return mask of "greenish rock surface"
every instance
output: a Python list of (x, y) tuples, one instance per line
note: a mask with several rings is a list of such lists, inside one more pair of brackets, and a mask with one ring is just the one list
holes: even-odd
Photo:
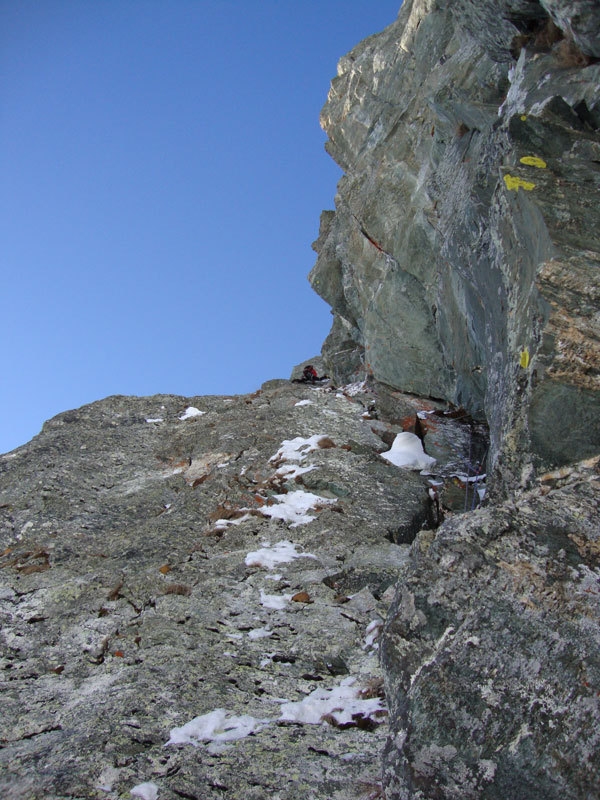
[[(599, 252), (600, 123), (599, 80), (600, 13), (597, 2), (491, 2), (406, 0), (394, 25), (364, 41), (341, 60), (320, 120), (330, 139), (325, 147), (345, 172), (338, 186), (335, 212), (324, 212), (316, 247), (319, 256), (310, 276), (312, 286), (330, 305), (335, 316), (332, 331), (323, 348), (324, 362), (338, 381), (369, 375), (400, 390), (449, 400), (488, 422), (491, 434), (490, 465), (501, 488), (525, 486), (533, 473), (596, 453), (600, 445)], [(558, 436), (555, 420), (564, 420)]]

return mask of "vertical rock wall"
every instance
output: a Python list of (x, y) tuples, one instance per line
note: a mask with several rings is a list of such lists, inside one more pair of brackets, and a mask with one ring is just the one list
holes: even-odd
[(365, 40), (341, 60), (320, 120), (329, 137), (327, 150), (345, 172), (339, 184), (335, 212), (323, 212), (311, 285), (332, 307), (335, 322), (322, 350), (329, 370), (340, 381), (367, 374), (393, 387), (454, 402), (489, 422), (491, 437), (490, 458), (500, 487), (526, 485), (533, 467), (560, 465), (596, 453), (600, 444), (599, 312), (600, 214), (597, 201), (600, 178), (599, 98), (600, 6), (597, 2), (449, 0), (406, 0), (395, 24)]

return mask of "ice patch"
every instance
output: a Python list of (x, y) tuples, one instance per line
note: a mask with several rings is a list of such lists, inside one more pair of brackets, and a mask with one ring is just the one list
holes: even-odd
[(369, 698), (362, 698), (360, 688), (355, 686), (355, 681), (354, 677), (348, 677), (341, 682), (339, 686), (328, 689), (319, 688), (315, 690), (301, 701), (285, 703), (281, 707), (280, 720), (308, 724), (319, 724), (327, 717), (340, 727), (351, 726), (361, 720), (369, 719), (376, 723), (381, 722), (381, 717), (387, 713), (379, 697)]
[(296, 527), (303, 524), (307, 524), (314, 520), (316, 517), (307, 513), (309, 510), (313, 510), (319, 505), (330, 505), (337, 502), (335, 499), (325, 498), (309, 492), (299, 490), (285, 494), (274, 495), (273, 498), (279, 502), (275, 505), (271, 506), (264, 506), (259, 509), (262, 514), (269, 517), (282, 520), (291, 523), (289, 527)]
[(197, 746), (202, 743), (210, 742), (208, 749), (211, 753), (221, 752), (224, 743), (244, 738), (258, 731), (266, 725), (269, 720), (259, 720), (249, 715), (236, 716), (231, 714), (224, 709), (220, 708), (195, 718), (181, 727), (171, 729), (170, 738), (165, 746), (173, 744), (190, 744)]
[(190, 406), (185, 411), (182, 416), (179, 417), (179, 420), (184, 420), (198, 416), (204, 415), (206, 412), (200, 410), (194, 407)]
[(146, 782), (137, 785), (130, 790), (130, 794), (135, 797), (139, 798), (142, 800), (157, 800), (158, 794), (158, 786), (152, 782)]
[(450, 477), (455, 477), (464, 483), (477, 483), (485, 481), (486, 477), (486, 473), (470, 476), (464, 473), (452, 473)]
[(433, 466), (437, 460), (424, 453), (423, 447), (421, 441), (418, 436), (409, 432), (404, 432), (397, 434), (390, 450), (381, 454), (384, 459), (397, 466), (406, 468), (423, 470)]
[(297, 558), (305, 557), (316, 558), (313, 554), (307, 553), (300, 553), (296, 551), (296, 547), (291, 541), (283, 540), (272, 546), (268, 543), (261, 549), (248, 553), (245, 559), (245, 565), (251, 566), (263, 567), (267, 569), (271, 569), (278, 564), (290, 562)]

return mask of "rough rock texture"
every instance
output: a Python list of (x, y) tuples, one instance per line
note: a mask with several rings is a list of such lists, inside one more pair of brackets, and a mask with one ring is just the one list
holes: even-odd
[[(596, 799), (600, 794), (600, 480), (599, 140), (600, 2), (593, 0), (405, 0), (398, 21), (342, 58), (323, 115), (331, 153), (344, 169), (334, 212), (323, 212), (311, 282), (334, 310), (333, 328), (314, 367), (345, 388), (300, 383), (302, 367), (244, 397), (115, 397), (57, 416), (30, 444), (0, 458), (0, 586), (2, 715), (0, 725), (0, 796), (15, 800), (157, 799), (304, 800)], [(398, 433), (439, 461), (429, 476), (395, 467), (382, 457)], [(494, 489), (480, 505), (486, 460), (494, 473)]]
[(367, 374), (395, 388), (449, 400), (488, 421), (491, 434), (490, 462), (499, 490), (526, 485), (533, 472), (594, 455), (600, 446), (599, 209), (600, 165), (600, 64), (600, 4), (595, 0), (405, 0), (396, 23), (362, 42), (341, 60), (320, 120), (330, 138), (326, 148), (346, 173), (339, 184), (335, 212), (324, 212), (316, 248), (320, 256), (309, 278), (314, 288), (332, 307), (335, 323), (322, 351), (328, 370), (339, 382)]
[[(360, 702), (383, 703), (376, 641), (409, 545), (427, 517), (426, 494), (420, 475), (392, 466), (378, 455), (388, 448), (380, 436), (402, 429), (369, 419), (376, 398), (360, 386), (347, 393), (274, 380), (251, 396), (111, 398), (53, 418), (30, 444), (0, 458), (0, 586), (2, 714), (0, 724), (0, 796), (14, 800), (129, 797), (131, 788), (154, 782), (160, 800), (223, 798), (346, 799), (367, 797), (377, 788), (386, 727), (385, 713), (363, 714)], [(332, 690), (351, 677), (362, 694), (353, 719), (340, 721), (323, 709), (312, 724), (281, 719), (284, 702), (300, 702), (317, 689)], [(238, 741), (168, 745), (171, 730), (218, 709), (264, 727)], [(292, 542), (298, 557), (266, 569), (247, 557), (268, 543)], [(298, 437), (307, 440), (281, 452), (282, 443)], [(299, 516), (286, 517), (282, 510), (289, 499)]]
[[(322, 352), (327, 369), (337, 382), (370, 374), (379, 386), (381, 408), (394, 389), (444, 399), (490, 424), (488, 468), (494, 479), (487, 507), (449, 519), (439, 529), (420, 532), (403, 567), (381, 639), (391, 730), (384, 757), (384, 794), (387, 800), (590, 798), (600, 797), (600, 564), (600, 369), (600, 134), (600, 3), (595, 0), (405, 0), (397, 22), (363, 42), (341, 60), (321, 117), (330, 153), (343, 169), (334, 211), (323, 212), (311, 285), (331, 306), (335, 320)], [(435, 455), (434, 417), (425, 421), (427, 451)], [(451, 503), (447, 485), (441, 503)]]
[(600, 625), (600, 471), (598, 457), (573, 469), (545, 476), (537, 487), (513, 501), (453, 519), (437, 531), (421, 533), (411, 549), (410, 559), (400, 576), (398, 592), (387, 619), (382, 654), (392, 729), (385, 758), (386, 797), (398, 800), (433, 798), (520, 800), (563, 798), (595, 798), (600, 796)]

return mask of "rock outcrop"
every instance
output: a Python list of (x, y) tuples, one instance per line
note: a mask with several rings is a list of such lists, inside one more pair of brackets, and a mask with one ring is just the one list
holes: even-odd
[(600, 63), (600, 5), (594, 0), (576, 3), (559, 0), (405, 0), (397, 21), (380, 34), (367, 39), (341, 60), (320, 120), (329, 137), (327, 149), (346, 173), (339, 184), (335, 212), (324, 212), (316, 248), (320, 255), (310, 277), (313, 288), (330, 304), (336, 317), (323, 353), (329, 371), (341, 382), (365, 373), (393, 387), (450, 401), (487, 420), (491, 432), (490, 465), (500, 489), (527, 485), (532, 473), (594, 455), (600, 446), (599, 211), (600, 165)]
[[(333, 380), (302, 383), (302, 364), (288, 380), (271, 380), (254, 394), (238, 397), (114, 397), (55, 417), (30, 444), (0, 458), (0, 682), (0, 795), (11, 800), (179, 800), (308, 800), (484, 800), (589, 800), (600, 796), (600, 291), (600, 135), (600, 3), (595, 0), (405, 0), (397, 21), (341, 59), (323, 114), (330, 152), (344, 170), (334, 211), (323, 212), (311, 282), (335, 313), (332, 329), (315, 366)], [(492, 491), (485, 494), (485, 461), (492, 475)]]
[(487, 506), (419, 534), (402, 569), (381, 642), (391, 729), (384, 760), (384, 795), (389, 800), (588, 798), (600, 796), (597, 764), (600, 757), (600, 479), (600, 237), (599, 197), (600, 179), (600, 2), (555, 0), (406, 0), (394, 25), (363, 42), (341, 60), (322, 114), (328, 150), (345, 172), (339, 184), (335, 211), (323, 212), (311, 285), (331, 306), (335, 321), (322, 350), (327, 369), (339, 382), (366, 376), (385, 386), (445, 400), (489, 424), (488, 472), (493, 476)]
[[(0, 723), (0, 795), (7, 800), (50, 800), (129, 797), (190, 798), (326, 800), (368, 797), (377, 788), (388, 721), (377, 654), (378, 638), (409, 545), (428, 517), (424, 480), (415, 472), (398, 469), (380, 456), (399, 428), (371, 418), (375, 397), (362, 386), (343, 391), (274, 380), (253, 395), (237, 397), (114, 397), (52, 418), (30, 444), (0, 458), (0, 588), (2, 713)], [(407, 396), (402, 409), (420, 407)]]

